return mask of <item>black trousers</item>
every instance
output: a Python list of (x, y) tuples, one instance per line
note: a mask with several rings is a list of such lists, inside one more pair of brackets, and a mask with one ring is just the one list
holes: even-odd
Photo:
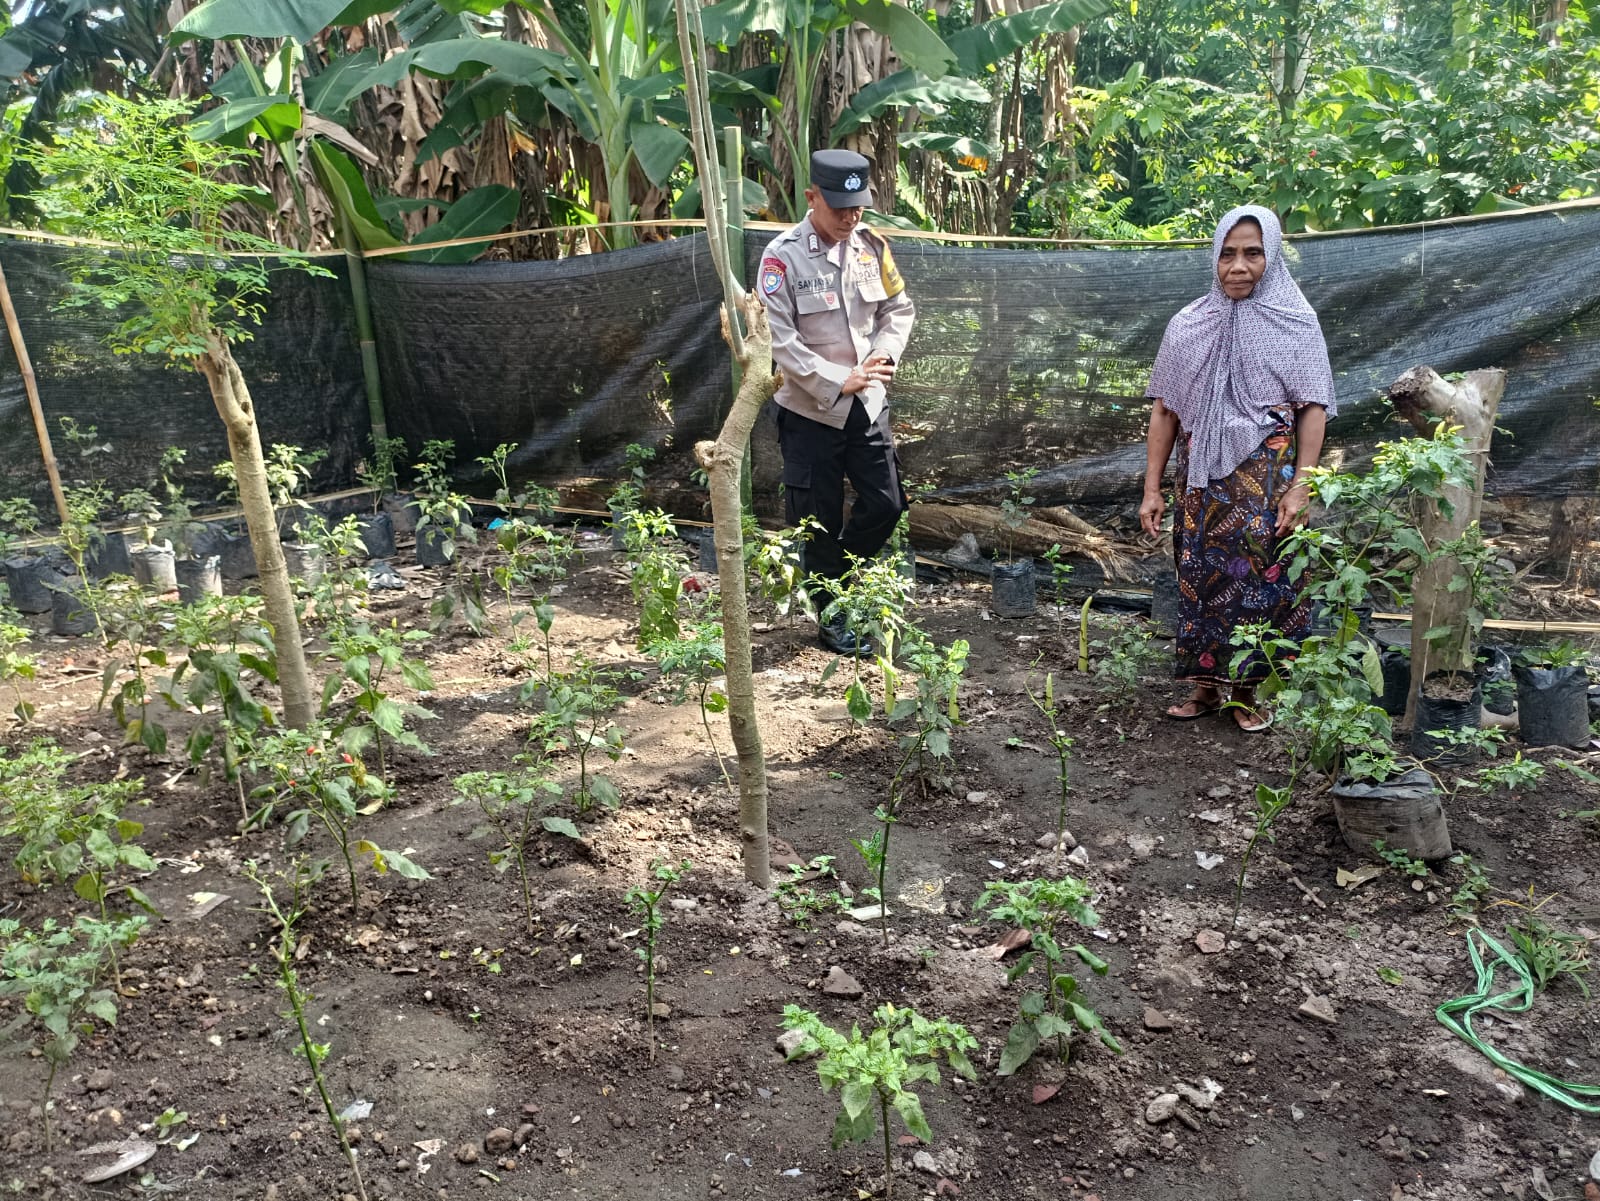
[[(806, 572), (831, 579), (841, 579), (846, 569), (845, 552), (865, 559), (876, 555), (888, 541), (901, 514), (907, 509), (907, 498), (902, 488), (887, 407), (870, 423), (860, 399), (853, 402), (843, 430), (777, 407), (777, 428), (782, 455), (787, 523), (796, 526), (809, 515), (824, 527), (808, 543), (803, 563)], [(847, 522), (844, 515), (844, 480), (848, 478), (857, 496)]]

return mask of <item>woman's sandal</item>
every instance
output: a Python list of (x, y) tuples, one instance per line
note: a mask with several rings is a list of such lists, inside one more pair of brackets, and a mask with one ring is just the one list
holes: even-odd
[[(1177, 705), (1168, 708), (1165, 712), (1166, 718), (1176, 721), (1193, 721), (1217, 713), (1224, 707), (1220, 693), (1212, 693), (1213, 701), (1205, 700), (1200, 693), (1196, 693)], [(1193, 707), (1194, 712), (1178, 712)]]
[(1230, 701), (1230, 708), (1233, 719), (1240, 732), (1248, 734), (1257, 734), (1264, 733), (1271, 729), (1274, 723), (1274, 717), (1270, 709), (1263, 706), (1259, 708), (1252, 698), (1251, 702)]

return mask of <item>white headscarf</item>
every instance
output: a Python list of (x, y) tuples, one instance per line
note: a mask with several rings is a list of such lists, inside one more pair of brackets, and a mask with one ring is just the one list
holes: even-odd
[[(1337, 412), (1327, 348), (1317, 316), (1294, 282), (1282, 257), (1282, 232), (1276, 216), (1267, 208), (1248, 204), (1229, 211), (1218, 224), (1212, 243), (1210, 291), (1177, 313), (1168, 324), (1146, 395), (1161, 398), (1190, 435), (1188, 487), (1201, 487), (1231, 474), (1261, 443), (1276, 423), (1271, 411), (1306, 403), (1324, 406), (1330, 418)], [(1266, 260), (1265, 270), (1248, 298), (1236, 301), (1226, 295), (1216, 274), (1224, 239), (1246, 217), (1260, 224)]]

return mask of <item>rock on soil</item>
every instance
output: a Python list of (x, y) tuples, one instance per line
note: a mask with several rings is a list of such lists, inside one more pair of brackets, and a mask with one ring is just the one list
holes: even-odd
[(831, 967), (822, 987), (824, 994), (845, 999), (858, 999), (863, 996), (864, 988), (853, 976), (836, 965)]
[(1171, 1018), (1161, 1011), (1152, 1007), (1145, 1007), (1143, 1015), (1143, 1024), (1146, 1030), (1154, 1032), (1169, 1032), (1175, 1027)]
[(1318, 994), (1309, 998), (1299, 1006), (1297, 1011), (1300, 1015), (1318, 1020), (1331, 1025), (1337, 1024), (1338, 1019), (1331, 1002), (1327, 996)]
[(489, 1132), (484, 1139), (484, 1149), (493, 1154), (502, 1154), (511, 1150), (514, 1144), (514, 1135), (512, 1131), (504, 1127), (497, 1127)]
[(1172, 1118), (1176, 1112), (1181, 1098), (1175, 1093), (1162, 1093), (1148, 1103), (1145, 1113), (1145, 1120), (1152, 1125), (1160, 1124)]

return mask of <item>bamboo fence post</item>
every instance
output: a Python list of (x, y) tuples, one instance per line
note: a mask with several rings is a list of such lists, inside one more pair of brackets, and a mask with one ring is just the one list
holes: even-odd
[(16, 356), (36, 431), (42, 458), (59, 518), (64, 525), (70, 519), (31, 360), (25, 343), (4, 271), (0, 265), (0, 304)]
[(341, 207), (339, 211), (340, 231), (345, 253), (356, 320), (360, 353), (374, 455), (388, 435), (369, 296), (365, 276), (363, 255), (346, 214)]

